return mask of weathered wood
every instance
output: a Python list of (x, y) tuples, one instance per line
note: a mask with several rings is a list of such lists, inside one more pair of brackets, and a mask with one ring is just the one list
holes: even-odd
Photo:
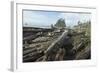
[(36, 32), (50, 32), (55, 30), (51, 28), (37, 28), (33, 27), (35, 28), (31, 27), (23, 27), (23, 32), (31, 32), (29, 31)]
[(32, 43), (41, 43), (39, 42), (43, 43), (41, 42), (46, 42), (50, 40), (49, 38), (51, 37), (39, 37), (37, 38), (33, 40), (32, 39)]
[[(24, 36), (23, 42), (24, 41), (25, 41), (27, 42), (22, 44), (24, 44), (23, 47), (24, 47), (23, 50), (23, 62), (27, 62), (42, 61), (53, 61), (68, 60), (73, 60), (77, 59), (75, 60), (82, 59), (89, 59), (91, 55), (90, 52), (90, 48), (85, 46), (87, 45), (85, 44), (87, 44), (85, 40), (85, 43), (79, 39), (79, 42), (75, 44), (73, 44), (73, 39), (76, 39), (72, 37), (76, 36), (74, 37), (81, 36), (78, 38), (82, 38), (80, 37), (84, 36), (85, 33), (83, 32), (71, 32), (67, 31), (61, 32), (52, 32), (50, 28), (50, 31), (49, 29), (33, 28), (29, 28), (27, 31), (25, 28), (24, 32), (28, 35), (27, 33), (30, 32), (32, 32), (31, 37), (30, 35), (28, 36)], [(31, 43), (27, 43), (30, 41), (31, 41)]]
[(23, 56), (23, 62), (31, 62), (29, 61), (33, 62), (31, 61), (36, 61), (36, 60), (44, 55), (44, 52), (41, 51), (41, 52), (36, 51), (38, 52), (33, 52)]
[(48, 53), (52, 51), (53, 50), (57, 49), (58, 50), (60, 46), (61, 48), (64, 43), (65, 39), (66, 39), (66, 40), (70, 38), (68, 37), (67, 36), (67, 31), (64, 31), (66, 32), (62, 32), (64, 33), (55, 41), (50, 45), (46, 51), (46, 53)]
[(55, 57), (55, 60), (58, 61), (65, 59), (64, 58), (65, 53), (65, 49), (64, 48), (60, 48)]
[(76, 52), (80, 50), (82, 50), (82, 47), (84, 50), (85, 44), (84, 46), (83, 42), (79, 43), (78, 45), (74, 45), (73, 49), (71, 49), (76, 51)]
[(56, 56), (57, 52), (57, 50), (58, 52), (60, 48), (65, 48), (65, 51), (69, 51), (68, 52), (72, 49), (73, 45), (72, 47), (72, 41), (70, 37), (69, 38), (68, 34), (67, 31), (63, 32), (61, 36), (49, 46), (47, 50), (45, 51), (47, 58), (46, 60), (51, 61), (56, 59), (54, 58), (58, 56)]
[(33, 48), (28, 50), (23, 51), (23, 55), (25, 55), (31, 53), (38, 51), (39, 50)]
[(31, 36), (24, 37), (23, 40), (24, 41), (33, 40), (39, 36), (40, 35), (29, 35)]
[(83, 59), (90, 59), (91, 57), (91, 50), (90, 46), (85, 47), (83, 50), (82, 49), (79, 53), (78, 51), (75, 58), (76, 60)]

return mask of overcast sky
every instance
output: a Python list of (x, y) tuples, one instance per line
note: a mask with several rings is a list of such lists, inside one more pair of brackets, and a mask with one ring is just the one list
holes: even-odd
[(34, 11), (24, 10), (23, 13), (23, 26), (39, 27), (48, 27), (52, 25), (50, 24), (55, 24), (56, 23), (58, 19), (63, 18), (65, 19), (66, 25), (66, 26), (70, 26), (77, 25), (77, 23), (78, 21), (85, 22), (89, 20), (91, 20), (91, 14), (83, 13), (73, 13), (69, 12), (71, 13), (67, 12), (56, 12), (42, 11)]

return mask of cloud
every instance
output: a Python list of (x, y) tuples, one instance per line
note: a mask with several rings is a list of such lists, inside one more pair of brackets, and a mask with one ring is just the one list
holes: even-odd
[(46, 12), (42, 11), (24, 11), (23, 14), (23, 25), (26, 26), (25, 24), (25, 23), (29, 24), (27, 26), (32, 26), (36, 27), (34, 26), (41, 27), (46, 27), (46, 26), (50, 27), (52, 25), (50, 24), (55, 24), (56, 23), (58, 19), (63, 18), (64, 18), (67, 26), (70, 26), (77, 25), (78, 21), (84, 22), (90, 20), (91, 19), (91, 15), (90, 14), (76, 13), (68, 13), (56, 12), (52, 12), (44, 11)]
[(28, 25), (27, 26), (38, 26), (36, 27), (43, 26), (51, 26), (51, 24), (55, 24), (58, 19), (57, 17), (57, 13), (53, 12), (45, 12), (41, 11), (43, 12), (39, 11), (24, 11), (23, 14), (23, 26), (26, 26), (25, 24), (27, 23)]
[(85, 22), (89, 20), (91, 20), (91, 15), (89, 14), (77, 13), (61, 13), (60, 16), (61, 17), (65, 19), (66, 25), (77, 25), (78, 21)]
[(45, 22), (43, 21), (46, 19), (48, 19), (45, 15), (31, 11), (24, 11), (23, 14), (23, 18), (24, 24), (27, 23), (28, 24), (32, 24), (30, 25), (35, 24), (39, 24), (39, 25)]

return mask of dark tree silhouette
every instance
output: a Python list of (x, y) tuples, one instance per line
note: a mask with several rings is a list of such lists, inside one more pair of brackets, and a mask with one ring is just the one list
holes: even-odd
[(66, 27), (66, 24), (64, 19), (62, 18), (61, 18), (56, 22), (55, 26), (58, 27)]

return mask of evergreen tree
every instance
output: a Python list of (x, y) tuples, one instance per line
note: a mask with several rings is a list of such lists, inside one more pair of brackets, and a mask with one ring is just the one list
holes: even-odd
[(66, 27), (66, 24), (64, 19), (60, 18), (56, 23), (55, 26), (58, 27)]

